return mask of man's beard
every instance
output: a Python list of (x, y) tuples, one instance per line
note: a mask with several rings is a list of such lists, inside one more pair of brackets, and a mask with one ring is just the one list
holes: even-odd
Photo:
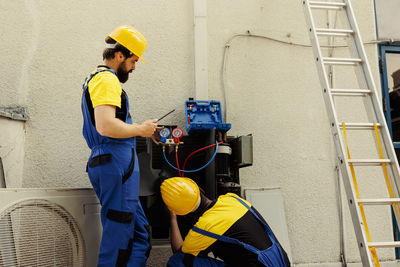
[(121, 83), (125, 83), (128, 79), (129, 78), (129, 74), (130, 72), (125, 71), (123, 67), (125, 62), (125, 61), (121, 63), (117, 70), (117, 76), (119, 80)]

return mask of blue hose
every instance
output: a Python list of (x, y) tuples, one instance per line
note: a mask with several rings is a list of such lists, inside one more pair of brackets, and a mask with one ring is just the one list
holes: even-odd
[[(192, 173), (200, 171), (207, 167), (214, 159), (217, 153), (219, 144), (216, 141), (216, 147), (215, 152), (209, 161), (203, 167), (193, 170), (180, 170), (181, 172), (188, 173)], [(178, 168), (177, 168), (170, 163), (166, 157), (165, 151), (163, 151), (163, 155), (165, 160), (170, 167), (178, 171)]]

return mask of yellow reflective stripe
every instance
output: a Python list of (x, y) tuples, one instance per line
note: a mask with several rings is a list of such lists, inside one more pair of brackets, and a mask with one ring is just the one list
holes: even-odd
[[(382, 163), (382, 166), (385, 177), (386, 183), (388, 188), (389, 194), (391, 198), (394, 198), (394, 194), (393, 193), (391, 179), (389, 179), (389, 175), (387, 170), (386, 163)], [(381, 160), (382, 159), (384, 159), (384, 157), (380, 139), (377, 125), (374, 122), (374, 127), (377, 140), (378, 147)], [(399, 207), (398, 203), (394, 203), (396, 202), (392, 203), (395, 213), (397, 220), (398, 221), (399, 221), (400, 215), (399, 211)]]
[[(365, 213), (363, 208), (363, 204), (359, 204), (364, 225), (368, 240), (368, 242), (371, 242), (371, 239), (366, 219)], [(356, 194), (358, 200), (360, 198), (358, 188), (357, 182), (353, 165), (354, 164), (350, 163), (349, 164), (351, 171)], [(370, 250), (374, 260), (375, 266), (379, 267), (380, 266), (377, 254), (375, 247), (369, 247)], [(344, 136), (347, 150), (348, 158), (348, 159), (352, 159), (351, 158), (348, 145), (346, 131), (345, 123), (342, 123), (343, 131)]]

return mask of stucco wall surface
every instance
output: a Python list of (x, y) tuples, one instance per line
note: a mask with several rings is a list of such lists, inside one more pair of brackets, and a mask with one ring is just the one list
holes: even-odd
[[(184, 100), (194, 95), (193, 6), (192, 1), (122, 1), (80, 1), (20, 0), (15, 1), (0, 1), (0, 21), (2, 25), (0, 49), (3, 60), (3, 78), (0, 82), (0, 105), (16, 104), (25, 106), (30, 119), (26, 123), (25, 152), (22, 184), (26, 187), (81, 187), (90, 185), (84, 169), (89, 152), (81, 133), (82, 120), (80, 107), (81, 85), (85, 77), (96, 65), (100, 64), (105, 35), (118, 25), (132, 24), (145, 35), (149, 45), (144, 57), (148, 64), (139, 64), (129, 80), (123, 87), (130, 97), (132, 116), (137, 123), (158, 116), (173, 108), (178, 109), (162, 123), (176, 124), (184, 128)], [(254, 166), (241, 170), (242, 187), (282, 187), (293, 261), (297, 264), (339, 261), (339, 225), (334, 148), (303, 12), (302, 1), (288, 0), (255, 0), (243, 1), (221, 0), (207, 2), (208, 22), (208, 46), (209, 98), (223, 101), (226, 88), (228, 122), (233, 123), (229, 135), (254, 134)], [(352, 0), (363, 40), (368, 41), (375, 39), (375, 26), (372, 0)], [(348, 212), (345, 208), (346, 249), (348, 260), (359, 261), (359, 256)], [(376, 83), (379, 87), (377, 50), (375, 45), (369, 44), (365, 47)], [(334, 81), (339, 83), (353, 80), (349, 72), (334, 69)], [(377, 238), (391, 237), (389, 228), (377, 231)], [(353, 111), (351, 102), (343, 102), (344, 114)], [(320, 14), (322, 20), (333, 22), (333, 15)], [(393, 252), (382, 253), (384, 259), (393, 259)], [(333, 53), (347, 53), (337, 48)], [(375, 184), (370, 183), (365, 187), (370, 190)], [(248, 33), (255, 36), (235, 36)], [(363, 146), (362, 142), (356, 139), (357, 145)]]
[(81, 133), (82, 122), (80, 103), (83, 80), (98, 65), (102, 63), (102, 54), (105, 36), (117, 26), (124, 24), (132, 24), (145, 34), (149, 44), (145, 57), (147, 64), (139, 64), (131, 79), (123, 86), (130, 97), (134, 119), (138, 122), (157, 117), (176, 106), (178, 113), (184, 112), (183, 101), (192, 95), (193, 81), (193, 23), (191, 3), (186, 1), (165, 2), (167, 1), (119, 1), (113, 4), (108, 1), (88, 1), (84, 3), (80, 1), (0, 1), (3, 26), (2, 35), (9, 45), (4, 45), (1, 50), (7, 64), (8, 68), (3, 68), (4, 76), (0, 100), (2, 105), (17, 104), (25, 106), (30, 119), (27, 123), (26, 150), (23, 185), (29, 187), (58, 186), (90, 186), (85, 171), (85, 166), (89, 152)]

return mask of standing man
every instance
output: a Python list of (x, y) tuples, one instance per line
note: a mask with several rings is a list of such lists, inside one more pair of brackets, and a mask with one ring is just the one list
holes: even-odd
[[(216, 200), (212, 201), (203, 195), (194, 181), (188, 178), (180, 177), (166, 179), (161, 186), (161, 194), (163, 200), (170, 211), (171, 217), (171, 245), (175, 254), (169, 259), (168, 266), (172, 267), (191, 266), (200, 266), (259, 267), (263, 266), (276, 267), (289, 267), (290, 263), (286, 254), (264, 219), (250, 203), (234, 194), (230, 193), (221, 196)], [(197, 221), (183, 240), (177, 222), (176, 215), (187, 216)], [(209, 252), (213, 252), (214, 256), (221, 258), (223, 262), (207, 257)]]
[(98, 262), (98, 266), (145, 266), (150, 251), (148, 223), (139, 200), (139, 167), (135, 149), (136, 145), (135, 136), (152, 137), (154, 141), (157, 130), (157, 120), (148, 120), (140, 124), (133, 123), (129, 110), (129, 102), (126, 92), (121, 88), (121, 84), (127, 81), (131, 72), (135, 69), (135, 65), (138, 60), (143, 62), (142, 56), (147, 46), (147, 42), (144, 36), (133, 27), (125, 25), (117, 28), (109, 34), (105, 40), (106, 46), (103, 52), (103, 64), (97, 67), (86, 79), (83, 85), (82, 107), (83, 119), (83, 134), (89, 147), (92, 151), (87, 165), (88, 174), (92, 185), (101, 203), (101, 220), (103, 229)]

